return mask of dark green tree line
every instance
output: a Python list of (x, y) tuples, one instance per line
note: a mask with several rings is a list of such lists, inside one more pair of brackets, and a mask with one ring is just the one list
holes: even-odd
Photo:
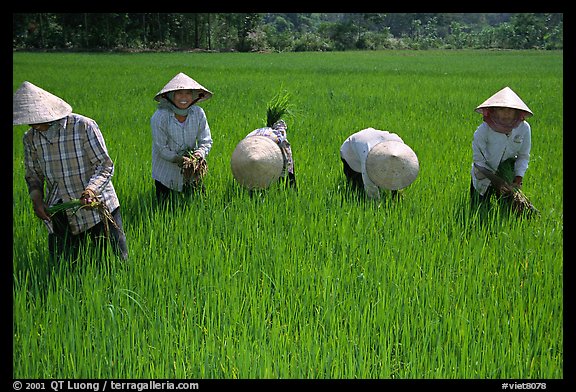
[(181, 50), (196, 49), (222, 51), (302, 51), (369, 50), (392, 48), (425, 49), (440, 48), (563, 49), (563, 13), (393, 13), (389, 14), (379, 13), (13, 13), (13, 50), (69, 50), (102, 51)]

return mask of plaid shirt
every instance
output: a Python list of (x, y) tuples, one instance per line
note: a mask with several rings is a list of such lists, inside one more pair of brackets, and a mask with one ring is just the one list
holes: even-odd
[[(44, 202), (50, 207), (60, 200), (64, 202), (79, 198), (84, 190), (88, 188), (94, 192), (100, 201), (105, 203), (109, 210), (113, 211), (120, 205), (111, 180), (114, 169), (113, 163), (108, 154), (103, 137), (99, 128), (95, 121), (84, 116), (72, 113), (68, 116), (55, 122), (46, 132), (40, 132), (31, 128), (23, 135), (24, 151), (25, 177), (29, 192), (37, 189), (44, 194), (44, 185), (46, 184), (47, 195)], [(66, 211), (72, 234), (78, 234), (83, 232), (97, 224), (101, 219), (100, 214), (94, 209), (82, 208), (74, 214), (70, 211)], [(48, 227), (51, 232), (52, 227), (48, 222)]]
[(270, 127), (259, 128), (249, 133), (246, 137), (257, 136), (263, 136), (268, 138), (275, 142), (280, 148), (283, 154), (284, 162), (283, 170), (281, 174), (283, 178), (286, 174), (286, 172), (294, 174), (294, 164), (292, 154), (291, 146), (287, 139), (287, 126), (283, 120), (279, 120)]

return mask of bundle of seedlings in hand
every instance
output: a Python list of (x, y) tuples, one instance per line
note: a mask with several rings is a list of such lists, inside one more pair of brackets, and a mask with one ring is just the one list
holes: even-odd
[(505, 181), (498, 185), (499, 190), (503, 197), (511, 198), (511, 204), (512, 208), (516, 213), (521, 214), (528, 211), (528, 215), (534, 213), (539, 214), (539, 212), (529, 200), (527, 196), (523, 193), (521, 189), (511, 184), (514, 177), (513, 166), (511, 165), (502, 165), (496, 174)]
[(190, 184), (200, 182), (206, 174), (208, 170), (207, 162), (203, 157), (199, 156), (193, 154), (193, 151), (189, 150), (185, 156), (189, 159), (184, 159), (182, 167), (182, 172), (184, 179), (184, 184)]
[(89, 208), (96, 209), (105, 225), (105, 231), (108, 235), (108, 225), (111, 224), (116, 228), (119, 229), (119, 227), (114, 220), (106, 204), (98, 200), (96, 200), (86, 204), (82, 204), (81, 199), (71, 199), (70, 201), (56, 204), (47, 208), (47, 211), (50, 217), (57, 213), (69, 210), (74, 214), (79, 210), (83, 208)]
[(508, 183), (504, 182), (497, 187), (502, 197), (510, 198), (511, 202), (511, 207), (517, 214), (521, 214), (527, 212), (529, 215), (534, 213), (539, 214), (539, 212), (533, 205), (529, 200), (527, 196), (522, 192), (522, 190)]
[[(47, 208), (47, 211), (51, 218), (55, 214), (62, 211), (72, 210), (72, 213), (75, 214), (78, 210), (84, 206), (79, 199), (71, 199), (70, 201), (56, 204)], [(93, 203), (95, 208), (97, 202), (96, 201), (87, 206), (92, 206)]]
[(285, 115), (292, 115), (291, 110), (292, 106), (290, 102), (290, 96), (288, 92), (283, 92), (275, 95), (267, 105), (267, 111), (266, 126), (271, 127)]

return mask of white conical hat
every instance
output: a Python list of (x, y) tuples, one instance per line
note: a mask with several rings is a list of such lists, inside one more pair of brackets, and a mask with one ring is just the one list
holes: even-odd
[(528, 107), (516, 93), (509, 87), (506, 87), (499, 91), (489, 98), (475, 109), (476, 112), (481, 113), (483, 108), (494, 107), (504, 107), (522, 110), (527, 113), (527, 118), (533, 115), (532, 111)]
[(179, 73), (165, 85), (161, 91), (156, 94), (154, 100), (159, 101), (162, 94), (172, 91), (179, 90), (188, 89), (193, 90), (193, 98), (196, 103), (204, 101), (212, 97), (213, 94), (207, 89), (191, 78), (183, 73)]
[(13, 96), (13, 125), (34, 124), (46, 123), (63, 118), (72, 113), (72, 108), (67, 102), (27, 81), (24, 81)]
[(419, 170), (419, 164), (418, 159), (414, 151), (407, 145), (398, 141), (387, 141), (376, 144), (367, 155), (366, 168), (368, 176), (378, 187), (390, 190), (396, 190), (404, 188), (410, 185), (417, 177)]
[(235, 179), (243, 186), (249, 189), (263, 189), (267, 188), (275, 181), (279, 178), (282, 172), (284, 163), (283, 156), (279, 146), (275, 142), (268, 138), (263, 136), (249, 136), (240, 141), (233, 152), (231, 159), (231, 168)]

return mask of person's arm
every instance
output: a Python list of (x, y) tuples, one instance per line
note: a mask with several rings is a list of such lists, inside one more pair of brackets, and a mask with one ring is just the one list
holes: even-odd
[(101, 194), (104, 189), (111, 181), (114, 171), (114, 165), (108, 153), (103, 136), (96, 122), (90, 119), (85, 122), (86, 141), (84, 147), (89, 161), (93, 168), (93, 173), (81, 197), (85, 198), (85, 192), (93, 198)]
[(483, 132), (479, 127), (473, 136), (472, 148), (473, 154), (473, 163), (488, 169), (492, 171), (487, 161), (486, 155), (487, 147), (487, 140), (485, 136), (485, 132)]
[(197, 126), (198, 128), (196, 142), (197, 143), (194, 155), (204, 158), (206, 158), (212, 147), (213, 142), (210, 129), (205, 113), (202, 108), (198, 107), (197, 113), (195, 114), (197, 117)]
[(295, 174), (292, 172), (288, 172), (287, 175), (287, 184), (288, 186), (294, 188), (292, 189), (297, 189)]
[(24, 150), (25, 180), (28, 188), (29, 196), (32, 202), (34, 212), (37, 217), (43, 220), (50, 220), (43, 198), (44, 177), (41, 170), (40, 170), (36, 153), (29, 140), (32, 134), (26, 133), (23, 140)]
[(515, 177), (513, 183), (518, 187), (522, 187), (523, 178), (527, 170), (530, 158), (531, 142), (531, 131), (530, 126), (526, 123), (528, 130), (523, 139), (519, 152), (518, 152), (514, 167)]
[(367, 173), (366, 163), (369, 151), (369, 144), (361, 142), (357, 142), (354, 146), (355, 151), (358, 156), (361, 166), (361, 173), (363, 181), (364, 187), (365, 192), (368, 197), (374, 199), (380, 199), (380, 194), (378, 186), (372, 182)]
[(44, 203), (43, 196), (41, 191), (35, 188), (29, 195), (32, 201), (33, 207), (34, 212), (37, 217), (43, 220), (50, 221), (50, 217), (46, 209), (46, 204)]
[(374, 199), (380, 199), (380, 194), (378, 186), (373, 183), (370, 179), (366, 171), (365, 163), (363, 163), (362, 168), (362, 177), (365, 191), (368, 197)]

